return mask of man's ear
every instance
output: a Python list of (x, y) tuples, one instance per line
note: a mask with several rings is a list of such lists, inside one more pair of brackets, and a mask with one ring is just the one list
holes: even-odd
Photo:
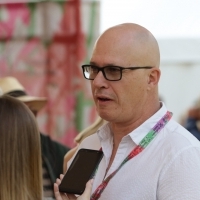
[(159, 80), (160, 78), (161, 72), (159, 68), (153, 67), (155, 68), (150, 69), (148, 80), (149, 89), (150, 89), (155, 86), (158, 85)]

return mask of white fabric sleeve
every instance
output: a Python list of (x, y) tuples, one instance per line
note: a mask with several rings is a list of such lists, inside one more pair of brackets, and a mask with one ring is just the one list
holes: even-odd
[(199, 172), (200, 166), (200, 148), (198, 147), (188, 147), (190, 148), (186, 148), (178, 154), (177, 155), (161, 173), (160, 179), (158, 184), (158, 188), (157, 199), (160, 200), (200, 200), (200, 170)]

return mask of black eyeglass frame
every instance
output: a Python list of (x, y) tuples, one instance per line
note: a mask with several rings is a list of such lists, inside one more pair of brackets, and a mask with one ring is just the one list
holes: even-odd
[[(109, 66), (99, 67), (95, 65), (87, 64), (83, 64), (85, 65), (82, 65), (83, 74), (85, 78), (85, 79), (89, 80), (93, 80), (96, 78), (90, 79), (92, 78), (88, 78), (86, 77), (84, 72), (86, 71), (85, 68), (85, 67), (89, 67), (91, 66), (96, 68), (97, 69), (98, 69), (97, 75), (99, 72), (100, 71), (101, 71), (105, 79), (109, 81), (117, 81), (121, 80), (122, 76), (122, 71), (125, 70), (129, 69), (130, 70), (145, 69), (149, 69), (154, 68), (150, 66), (134, 67), (127, 67), (127, 68), (119, 66), (115, 66), (111, 65)], [(109, 68), (107, 67), (117, 67), (120, 71), (120, 78), (116, 80), (111, 80), (106, 77), (106, 74), (104, 70), (105, 68)]]

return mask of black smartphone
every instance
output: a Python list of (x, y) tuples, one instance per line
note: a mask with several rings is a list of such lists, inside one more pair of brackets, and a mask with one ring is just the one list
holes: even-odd
[(77, 153), (69, 168), (63, 178), (60, 185), (59, 186), (59, 190), (60, 192), (76, 194), (80, 195), (84, 192), (87, 181), (92, 178), (103, 156), (103, 152), (98, 150), (84, 149), (80, 149)]

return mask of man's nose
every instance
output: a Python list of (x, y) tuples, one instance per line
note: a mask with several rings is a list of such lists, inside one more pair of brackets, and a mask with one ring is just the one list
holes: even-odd
[(96, 76), (95, 79), (98, 78), (106, 79), (105, 78), (103, 72), (104, 71), (99, 70), (99, 71)]
[(103, 86), (101, 85), (104, 85), (106, 81), (105, 77), (104, 76), (102, 71), (99, 71), (94, 80), (93, 81), (93, 85), (95, 85), (101, 87)]

